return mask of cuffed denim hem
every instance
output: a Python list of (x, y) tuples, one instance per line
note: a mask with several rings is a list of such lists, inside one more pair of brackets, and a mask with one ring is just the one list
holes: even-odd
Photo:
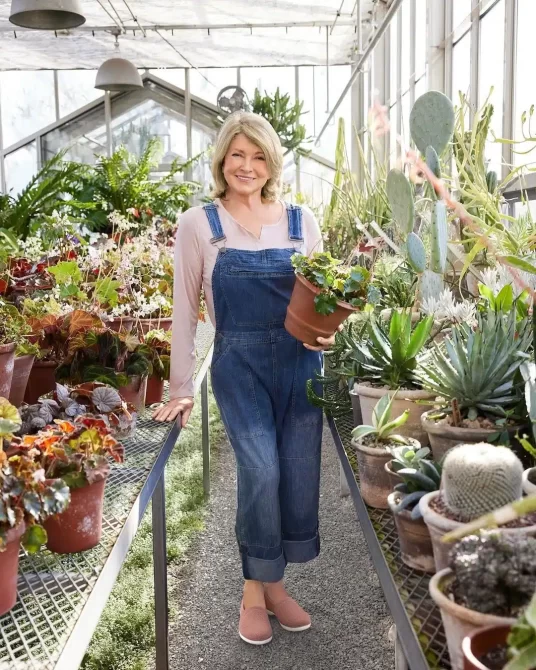
[(304, 563), (314, 559), (320, 554), (320, 537), (318, 533), (312, 538), (307, 540), (298, 541), (284, 540), (282, 541), (283, 551), (286, 561), (290, 563)]
[(248, 555), (246, 547), (241, 547), (241, 554), (243, 574), (245, 579), (266, 582), (277, 582), (283, 579), (286, 565), (286, 561), (283, 552), (275, 559), (264, 559), (258, 558)]

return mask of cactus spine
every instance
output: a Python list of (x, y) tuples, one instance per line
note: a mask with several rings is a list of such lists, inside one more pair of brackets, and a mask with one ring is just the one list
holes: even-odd
[(522, 494), (522, 479), (523, 467), (520, 461), (511, 450), (505, 447), (497, 447), (484, 443), (476, 444), (460, 445), (449, 451), (445, 458), (442, 477), (443, 499), (449, 510), (463, 522), (470, 521), (521, 498)]

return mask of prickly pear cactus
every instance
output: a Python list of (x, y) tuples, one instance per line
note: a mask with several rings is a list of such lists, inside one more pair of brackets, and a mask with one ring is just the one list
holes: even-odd
[(431, 227), (431, 256), (430, 269), (434, 272), (441, 274), (445, 272), (447, 256), (448, 228), (446, 206), (444, 201), (439, 200), (434, 203), (434, 209), (432, 214)]
[(442, 479), (443, 497), (448, 509), (462, 521), (467, 522), (521, 498), (522, 494), (522, 481), (523, 467), (520, 461), (511, 450), (505, 447), (497, 447), (484, 443), (476, 444), (460, 445), (449, 451), (444, 461)]
[(432, 147), (437, 155), (441, 155), (450, 141), (453, 134), (455, 117), (452, 102), (442, 93), (438, 91), (430, 91), (417, 98), (410, 113), (410, 130), (412, 139), (422, 155), (426, 153), (427, 147)]
[(439, 299), (440, 295), (444, 289), (444, 285), (443, 276), (427, 269), (420, 277), (418, 296), (419, 302), (422, 302), (431, 298)]
[(413, 231), (414, 221), (414, 204), (412, 188), (409, 181), (403, 172), (397, 169), (393, 169), (388, 172), (386, 183), (386, 190), (394, 220), (398, 223), (404, 235), (406, 235)]
[(414, 271), (419, 274), (424, 272), (426, 268), (426, 252), (422, 241), (417, 234), (411, 231), (407, 237), (406, 244), (407, 259)]
[(435, 150), (432, 146), (426, 146), (425, 156), (426, 164), (432, 172), (437, 178), (441, 177), (440, 163), (439, 158)]

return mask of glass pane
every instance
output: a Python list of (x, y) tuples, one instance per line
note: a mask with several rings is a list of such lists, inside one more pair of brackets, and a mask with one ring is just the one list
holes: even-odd
[(185, 73), (183, 68), (178, 68), (174, 69), (170, 68), (161, 68), (159, 69), (153, 69), (149, 70), (150, 74), (153, 74), (157, 77), (172, 84), (177, 87), (184, 90), (185, 86)]
[(415, 89), (415, 99), (416, 99), (422, 95), (427, 91), (426, 79), (426, 75), (424, 75), (416, 82)]
[[(534, 25), (536, 21), (536, 4), (530, 0), (518, 0), (517, 50), (516, 67), (516, 79), (514, 111), (516, 124), (515, 129), (515, 139), (519, 140), (522, 138), (523, 128), (521, 121), (521, 115), (526, 111), (528, 120), (530, 106), (536, 102), (536, 81), (534, 77), (534, 65), (531, 58), (527, 58), (527, 54), (532, 52), (534, 44)], [(520, 165), (536, 161), (536, 153), (534, 149), (529, 155), (519, 155), (519, 152), (526, 151), (532, 148), (536, 148), (535, 142), (525, 142), (514, 146), (514, 164)], [(529, 135), (528, 122), (524, 126), (525, 135)]]
[(28, 72), (20, 71), (6, 71), (0, 73), (0, 85), (2, 112), (3, 144), (7, 148), (12, 144), (34, 133), (43, 127), (55, 121), (55, 104), (53, 72), (41, 70)]
[(65, 159), (90, 164), (95, 164), (97, 155), (106, 154), (106, 131), (104, 115), (104, 105), (102, 102), (97, 108), (75, 118), (43, 136), (42, 143), (43, 160), (48, 160), (65, 147), (69, 147)]
[(410, 104), (410, 96), (408, 92), (403, 95), (402, 100), (402, 118), (401, 135), (404, 142), (404, 146), (409, 146), (411, 138), (409, 128)]
[(302, 157), (300, 160), (300, 167), (301, 193), (306, 196), (308, 205), (315, 207), (328, 204), (331, 194), (334, 175), (334, 170), (308, 157)]
[(460, 41), (454, 45), (453, 50), (452, 75), (452, 82), (453, 100), (455, 104), (459, 104), (459, 97), (458, 92), (460, 91), (467, 96), (469, 95), (470, 81), (470, 50), (471, 46), (470, 33), (467, 33)]
[(391, 167), (395, 166), (397, 157), (399, 154), (399, 146), (397, 140), (396, 121), (397, 123), (397, 105), (394, 105), (390, 110), (389, 114), (390, 126), (390, 163)]
[(455, 30), (471, 12), (471, 0), (456, 0), (451, 2), (453, 9), (453, 27)]
[[(270, 67), (254, 68), (246, 67), (241, 69), (241, 86), (252, 99), (256, 88), (264, 95), (266, 91), (270, 95), (274, 94), (278, 86), (281, 93), (290, 95), (292, 101), (295, 99), (295, 78), (294, 67)], [(319, 67), (316, 69), (325, 71), (326, 67)]]
[(402, 92), (408, 91), (410, 82), (409, 81), (411, 73), (411, 51), (414, 47), (414, 46), (411, 34), (411, 13), (410, 0), (404, 0), (401, 10), (402, 30), (401, 61), (401, 88)]
[(103, 92), (94, 88), (97, 70), (58, 70), (58, 87), (59, 95), (60, 117), (65, 116), (70, 113), (103, 95)]
[(416, 0), (416, 23), (415, 46), (415, 75), (416, 79), (420, 78), (425, 72), (426, 66), (426, 47), (427, 23), (426, 0)]
[(216, 68), (208, 69), (190, 69), (190, 85), (192, 95), (196, 96), (213, 104), (216, 105), (218, 94), (225, 86), (236, 85), (237, 81), (237, 68)]
[[(345, 118), (346, 140), (347, 151), (350, 151), (350, 144), (353, 131), (353, 120), (351, 116), (351, 96), (347, 95), (343, 100), (330, 124), (322, 136), (320, 145), (312, 147), (314, 152), (330, 160), (334, 160), (334, 156), (338, 127), (338, 118)], [(315, 99), (314, 99), (318, 133), (328, 117), (328, 108), (326, 90), (326, 67), (315, 67)], [(330, 91), (329, 102), (329, 110), (332, 109), (349, 79), (351, 74), (351, 65), (330, 66), (329, 87)], [(303, 93), (300, 87), (300, 98)], [(307, 109), (306, 104), (303, 109)]]
[(396, 100), (398, 88), (397, 70), (398, 56), (398, 23), (400, 11), (393, 17), (390, 26), (390, 103), (395, 104)]
[(5, 158), (6, 184), (7, 192), (13, 195), (17, 195), (25, 188), (32, 177), (37, 171), (37, 154), (36, 145), (35, 141), (9, 154)]
[[(494, 90), (489, 100), (494, 105), (494, 112), (491, 124), (491, 128), (497, 137), (502, 137), (504, 58), (504, 39), (505, 1), (501, 0), (480, 20), (479, 97), (481, 106), (490, 94), (491, 86)], [(500, 174), (502, 150), (502, 145), (494, 142), (489, 142), (486, 151), (486, 158), (490, 160), (490, 169), (496, 170)]]

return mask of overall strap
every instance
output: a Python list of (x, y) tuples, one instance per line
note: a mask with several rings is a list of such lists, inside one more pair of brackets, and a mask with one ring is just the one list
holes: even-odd
[(216, 203), (210, 203), (203, 207), (208, 219), (212, 234), (212, 239), (210, 240), (212, 244), (222, 241), (226, 239), (221, 223), (217, 209)]
[(303, 242), (302, 221), (302, 210), (299, 206), (291, 204), (287, 204), (288, 226), (289, 239), (292, 241), (298, 241)]

